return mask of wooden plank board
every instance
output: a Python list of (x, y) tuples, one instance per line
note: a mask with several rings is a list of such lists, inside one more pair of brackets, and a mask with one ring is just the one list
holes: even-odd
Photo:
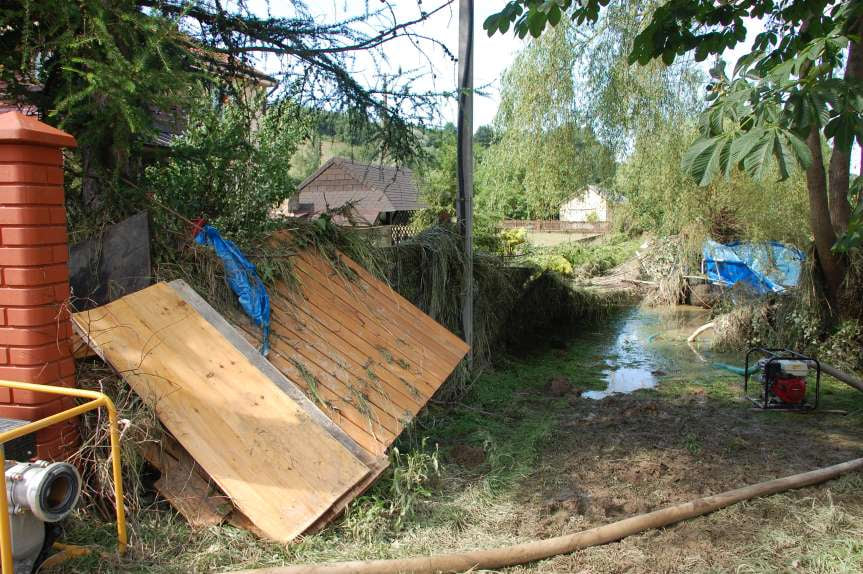
[(161, 475), (154, 485), (159, 493), (183, 516), (191, 527), (198, 528), (221, 524), (234, 508), (229, 498), (219, 492), (211, 480), (206, 476), (188, 453), (170, 435), (166, 435), (158, 442), (148, 442), (141, 446), (139, 451), (146, 460), (160, 471)]
[[(434, 379), (445, 378), (449, 373), (448, 349), (437, 340), (436, 333), (443, 328), (435, 323), (430, 332), (417, 328), (406, 309), (386, 305), (381, 301), (385, 298), (374, 289), (363, 289), (363, 284), (357, 281), (351, 282), (340, 276), (335, 270), (322, 268), (323, 260), (311, 265), (304, 261), (294, 266), (302, 272), (302, 284), (310, 283), (309, 288), (303, 288), (304, 297), (311, 299), (320, 294), (315, 287), (327, 286), (332, 295), (327, 307), (331, 306), (362, 325), (369, 335), (373, 335), (377, 346), (387, 344), (394, 356), (405, 360), (409, 370), (413, 372), (421, 379)], [(394, 317), (401, 317), (402, 325), (395, 321)], [(455, 364), (461, 359), (452, 354)]]
[(351, 283), (370, 294), (374, 293), (375, 300), (381, 304), (387, 311), (387, 316), (400, 316), (405, 320), (412, 317), (413, 321), (405, 321), (404, 326), (419, 337), (423, 337), (425, 341), (433, 343), (447, 356), (457, 364), (469, 350), (469, 346), (460, 338), (439, 324), (430, 316), (411, 303), (387, 285), (376, 278), (364, 268), (350, 258), (342, 257), (342, 262), (357, 276)]
[[(381, 455), (434, 394), (467, 352), (466, 344), (354, 262), (341, 254), (340, 270), (318, 254), (306, 249), (291, 259), (296, 280), (296, 287), (280, 281), (269, 289), (272, 311), (270, 361), (310, 397), (315, 396), (323, 411), (349, 436), (374, 455)], [(245, 317), (231, 317), (253, 344), (260, 344), (260, 332)]]
[[(331, 309), (327, 310), (320, 308), (310, 299), (296, 302), (289, 322), (303, 337), (330, 354), (341, 363), (356, 371), (361, 376), (381, 381), (388, 393), (387, 398), (401, 410), (421, 407), (425, 402), (419, 388), (430, 394), (436, 389), (418, 374), (411, 371), (409, 362), (399, 360), (386, 351), (386, 347), (374, 344), (367, 336), (365, 325)], [(273, 308), (280, 312), (279, 303), (293, 300), (292, 294), (281, 291), (276, 292), (281, 296), (277, 298)], [(304, 281), (303, 288), (308, 291), (317, 288), (312, 284)]]
[(308, 414), (306, 410), (281, 389), (167, 284), (160, 283), (99, 308), (73, 315), (73, 319), (80, 333), (105, 360), (120, 372), (138, 394), (153, 407), (163, 424), (249, 519), (270, 539), (288, 542), (304, 531), (369, 474), (369, 467)]
[(169, 284), (182, 299), (195, 308), (223, 337), (230, 342), (256, 367), (293, 400), (316, 422), (358, 458), (370, 466), (377, 464), (377, 459), (361, 448), (313, 403), (295, 384), (296, 378), (288, 379), (281, 371), (277, 369), (253, 346), (220, 314), (214, 309), (183, 280), (175, 280)]

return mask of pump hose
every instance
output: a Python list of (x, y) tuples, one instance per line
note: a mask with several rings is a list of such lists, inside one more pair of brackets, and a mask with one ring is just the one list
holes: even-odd
[(835, 478), (844, 473), (863, 469), (863, 457), (844, 463), (732, 490), (572, 534), (499, 548), (402, 559), (340, 562), (316, 565), (302, 565), (246, 570), (234, 574), (391, 574), (401, 573), (422, 574), (462, 572), (478, 569), (496, 569), (535, 561), (593, 546), (616, 541), (645, 530), (659, 528), (684, 520), (700, 516), (745, 500), (809, 486)]
[[(746, 375), (747, 373), (745, 368), (727, 364), (719, 362), (713, 362), (711, 366), (729, 371), (742, 376)], [(759, 371), (761, 369), (756, 365), (750, 366), (748, 374), (751, 375)]]
[(863, 380), (853, 375), (844, 372), (828, 364), (822, 362), (820, 365), (822, 371), (862, 392), (863, 392)]

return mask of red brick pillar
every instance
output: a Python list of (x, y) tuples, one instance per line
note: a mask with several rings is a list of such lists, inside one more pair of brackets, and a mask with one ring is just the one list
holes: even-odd
[[(0, 379), (63, 386), (75, 386), (75, 367), (71, 349), (71, 324), (67, 305), (69, 294), (68, 249), (64, 201), (62, 148), (77, 145), (71, 135), (17, 112), (0, 114)], [(74, 400), (37, 392), (0, 389), (0, 417), (28, 420), (36, 420), (74, 405)], [(77, 423), (73, 420), (36, 432), (36, 457), (46, 459), (63, 458), (73, 451), (78, 442)]]

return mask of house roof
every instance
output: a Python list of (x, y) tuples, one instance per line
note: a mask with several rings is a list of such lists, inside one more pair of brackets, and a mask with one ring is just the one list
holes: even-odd
[(367, 211), (389, 212), (396, 211), (409, 211), (427, 208), (427, 204), (420, 199), (418, 189), (413, 179), (412, 171), (408, 168), (356, 162), (347, 158), (334, 157), (323, 164), (317, 171), (300, 183), (297, 190), (301, 192), (333, 166), (338, 166), (353, 179), (368, 189), (370, 193), (363, 198), (363, 209)]

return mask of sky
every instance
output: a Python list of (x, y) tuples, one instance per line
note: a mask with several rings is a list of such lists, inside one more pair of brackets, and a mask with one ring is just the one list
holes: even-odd
[[(480, 0), (475, 2), (474, 35), (475, 46), (474, 61), (474, 86), (483, 90), (474, 96), (474, 127), (490, 124), (496, 112), (499, 100), (500, 78), (524, 42), (511, 34), (489, 37), (481, 26), (487, 16), (500, 10), (505, 4), (506, 0)], [(418, 91), (454, 92), (457, 81), (457, 65), (442, 48), (428, 41), (420, 41), (419, 49), (406, 39), (402, 38), (385, 43), (381, 54), (386, 59), (385, 66), (392, 74), (400, 70), (421, 70), (426, 74), (413, 85)], [(458, 0), (413, 28), (418, 34), (438, 40), (456, 56), (458, 52)], [(313, 15), (322, 22), (331, 22), (362, 13), (366, 8), (375, 9), (378, 3), (361, 0), (322, 0), (307, 3)], [(413, 21), (419, 16), (420, 6), (416, 0), (397, 0), (393, 3), (398, 21)], [(371, 59), (362, 54), (356, 54), (353, 68), (370, 83), (376, 82), (376, 68)], [(281, 8), (278, 0), (272, 0), (268, 8), (265, 0), (250, 0), (249, 5), (257, 13), (265, 15), (268, 9), (274, 16), (290, 16), (290, 7)], [(441, 123), (455, 122), (457, 110), (453, 99), (441, 106)], [(444, 4), (444, 0), (423, 0), (421, 6), (428, 12)], [(271, 61), (260, 64), (264, 71), (271, 72), (278, 69), (277, 62)], [(371, 27), (364, 31), (372, 35), (376, 31)]]
[[(501, 77), (515, 56), (528, 40), (520, 40), (511, 33), (489, 37), (482, 27), (482, 23), (490, 14), (500, 11), (507, 0), (477, 0), (475, 4), (474, 27), (474, 85), (478, 92), (474, 97), (474, 129), (493, 122), (499, 102)], [(394, 74), (401, 70), (414, 70), (422, 73), (413, 86), (417, 91), (454, 92), (457, 81), (457, 65), (443, 48), (428, 41), (419, 40), (419, 48), (403, 37), (386, 43), (381, 50), (382, 59), (376, 63), (367, 55), (357, 52), (352, 69), (369, 84), (379, 81), (379, 68)], [(453, 55), (458, 53), (458, 0), (412, 28), (417, 34), (440, 41)], [(320, 0), (307, 3), (312, 14), (323, 22), (332, 22), (363, 13), (367, 9), (375, 9), (379, 3), (369, 0)], [(420, 8), (430, 12), (443, 4), (445, 0), (394, 0), (394, 18), (400, 22), (414, 20), (420, 15)], [(723, 55), (730, 73), (739, 57), (748, 52), (754, 37), (764, 29), (761, 21), (753, 20), (747, 23), (747, 40)], [(268, 11), (275, 16), (290, 16), (290, 3), (273, 0), (267, 5), (267, 0), (248, 0), (250, 7), (263, 16)], [(455, 99), (448, 99), (441, 105), (439, 123), (455, 122), (457, 113)], [(852, 156), (852, 172), (860, 173), (860, 151), (856, 143)], [(273, 62), (262, 62), (263, 71), (272, 71)], [(712, 63), (708, 60), (701, 65), (706, 73)], [(373, 36), (377, 30), (372, 26), (364, 31)], [(380, 29), (386, 25), (382, 22), (376, 22)]]

